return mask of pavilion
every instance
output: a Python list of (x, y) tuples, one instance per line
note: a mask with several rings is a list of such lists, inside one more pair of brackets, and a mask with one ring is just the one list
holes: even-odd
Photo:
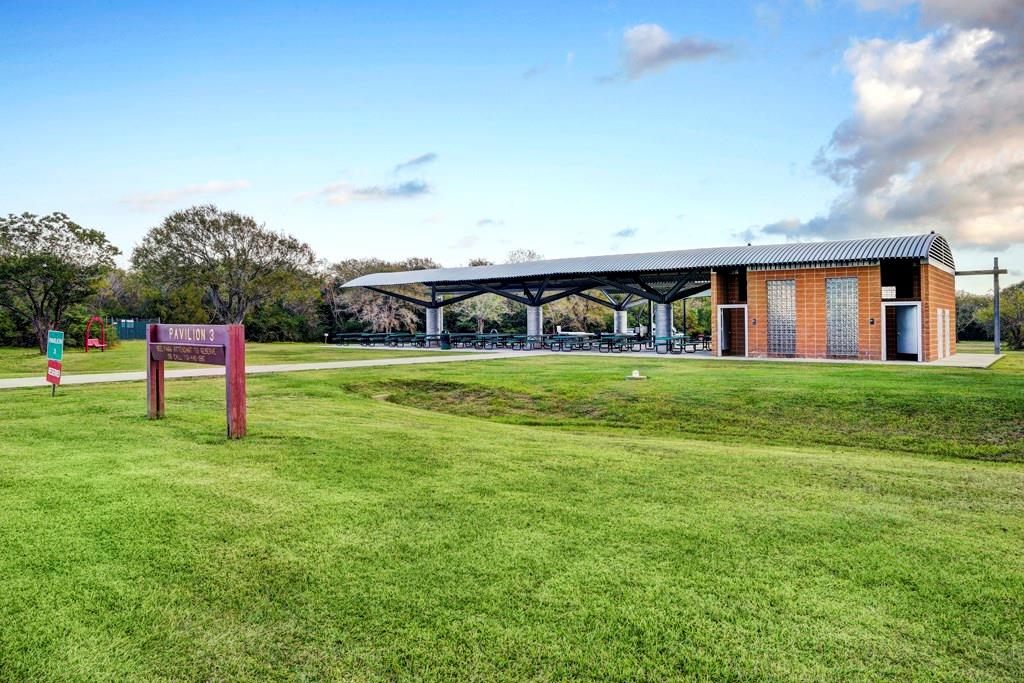
[(425, 307), (427, 335), (441, 333), (442, 307), (484, 294), (495, 294), (527, 306), (527, 335), (543, 335), (543, 306), (568, 296), (579, 296), (614, 310), (614, 334), (626, 333), (626, 310), (644, 303), (653, 308), (655, 337), (673, 335), (672, 303), (710, 290), (712, 313), (712, 354), (722, 356), (836, 358), (930, 361), (955, 354), (955, 263), (948, 242), (936, 233), (921, 235), (766, 245), (751, 245), (556, 259), (521, 263), (378, 273), (357, 277), (343, 286), (362, 287)]

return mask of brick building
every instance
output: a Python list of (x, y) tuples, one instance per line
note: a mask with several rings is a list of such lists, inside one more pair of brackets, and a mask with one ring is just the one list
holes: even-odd
[(799, 262), (753, 263), (713, 269), (710, 276), (713, 319), (713, 354), (718, 355), (746, 355), (752, 357), (854, 358), (868, 360), (936, 360), (956, 353), (954, 263), (946, 239), (932, 234), (904, 240), (920, 243), (903, 250), (871, 249), (872, 240), (836, 243), (847, 248), (849, 258)]

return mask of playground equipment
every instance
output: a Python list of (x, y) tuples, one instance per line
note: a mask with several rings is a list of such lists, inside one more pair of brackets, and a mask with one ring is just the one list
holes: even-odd
[[(86, 353), (92, 348), (98, 348), (102, 353), (107, 346), (105, 335), (105, 326), (101, 317), (93, 315), (86, 324), (84, 349)], [(99, 323), (100, 329), (100, 334), (99, 338), (91, 337), (91, 328), (94, 323)]]

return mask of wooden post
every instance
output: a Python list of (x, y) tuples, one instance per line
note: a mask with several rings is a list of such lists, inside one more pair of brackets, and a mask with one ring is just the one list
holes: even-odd
[(243, 325), (172, 325), (152, 324), (147, 327), (147, 414), (150, 419), (159, 419), (165, 416), (165, 394), (164, 365), (166, 360), (213, 365), (225, 366), (227, 433), (229, 438), (236, 439), (245, 436), (247, 431), (246, 411), (245, 352), (245, 333)]
[(147, 413), (149, 419), (162, 419), (165, 415), (165, 392), (164, 361), (152, 358), (149, 345), (156, 340), (157, 326), (150, 323), (147, 327)]
[(225, 370), (226, 374), (227, 426), (228, 437), (234, 439), (245, 437), (247, 427), (246, 420), (245, 349), (244, 325), (229, 325), (228, 330)]
[(994, 350), (997, 355), (1001, 353), (1001, 334), (1000, 311), (999, 265), (998, 261), (998, 257), (994, 257), (993, 276), (993, 293), (994, 323)]

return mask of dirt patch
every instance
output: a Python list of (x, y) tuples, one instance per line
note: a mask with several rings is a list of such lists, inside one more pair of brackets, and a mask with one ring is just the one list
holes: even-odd
[(554, 395), (528, 393), (500, 387), (427, 380), (399, 380), (395, 381), (353, 384), (346, 386), (350, 391), (375, 400), (427, 410), (444, 412), (451, 414), (520, 422), (527, 421), (534, 423), (560, 423), (566, 419), (584, 417), (596, 409), (587, 405), (581, 414), (580, 405), (558, 400)]

